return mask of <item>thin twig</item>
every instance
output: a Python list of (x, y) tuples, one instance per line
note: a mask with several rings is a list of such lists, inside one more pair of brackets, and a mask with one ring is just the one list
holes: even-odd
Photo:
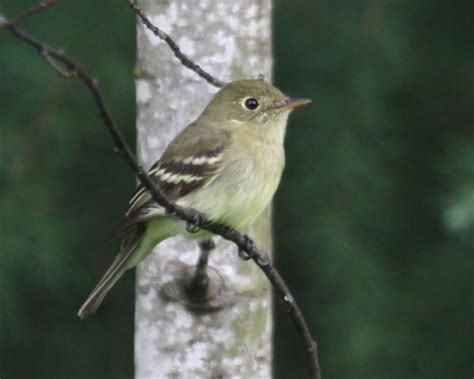
[(14, 25), (16, 26), (20, 25), (23, 21), (31, 16), (40, 12), (56, 4), (58, 0), (48, 0), (34, 5), (29, 8), (7, 23), (4, 23), (0, 24), (0, 27), (4, 27), (8, 24)]
[(183, 53), (180, 48), (167, 33), (160, 29), (152, 23), (135, 3), (134, 0), (126, 0), (129, 6), (136, 14), (141, 20), (144, 25), (156, 36), (165, 42), (170, 48), (173, 52), (176, 58), (180, 61), (182, 65), (193, 71), (209, 83), (216, 87), (223, 87), (225, 84), (225, 82), (221, 81), (203, 69), (197, 64), (193, 62), (190, 58)]
[(199, 242), (200, 252), (199, 256), (192, 279), (189, 284), (188, 290), (189, 294), (195, 297), (201, 298), (205, 298), (206, 294), (207, 294), (209, 285), (208, 266), (209, 257), (211, 252), (215, 247), (215, 242), (210, 238)]
[(69, 70), (65, 70), (59, 66), (57, 62), (50, 56), (48, 51), (41, 51), (40, 54), (44, 57), (46, 61), (58, 75), (63, 77), (66, 78), (71, 78), (77, 76), (76, 72), (74, 71)]
[(192, 283), (193, 286), (202, 287), (207, 287), (208, 281), (207, 269), (208, 265), (209, 258), (211, 251), (215, 248), (215, 244), (212, 238), (204, 240), (199, 243), (200, 251), (199, 258), (197, 263)]
[[(205, 218), (203, 214), (193, 209), (187, 209), (179, 206), (167, 198), (154, 183), (139, 164), (117, 127), (105, 103), (98, 85), (98, 81), (91, 76), (77, 63), (61, 50), (52, 48), (27, 34), (12, 23), (0, 13), (0, 20), (4, 20), (6, 27), (13, 36), (35, 48), (43, 58), (56, 60), (65, 66), (70, 73), (74, 72), (76, 77), (80, 79), (90, 91), (98, 109), (99, 116), (107, 128), (114, 142), (116, 152), (123, 156), (142, 184), (150, 193), (153, 199), (169, 213), (175, 215), (190, 225), (212, 232), (236, 244), (238, 248), (246, 252), (249, 257), (254, 260), (272, 284), (284, 304), (285, 309), (292, 320), (304, 344), (308, 365), (309, 377), (313, 379), (321, 379), (317, 351), (317, 346), (311, 335), (307, 324), (300, 310), (287, 286), (272, 264), (266, 252), (257, 248), (254, 242), (248, 237), (226, 226), (213, 223)], [(67, 78), (73, 75), (66, 75)]]

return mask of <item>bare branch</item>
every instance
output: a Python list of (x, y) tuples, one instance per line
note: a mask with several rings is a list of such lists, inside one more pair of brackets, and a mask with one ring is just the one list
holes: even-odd
[(209, 256), (211, 252), (215, 247), (215, 244), (211, 237), (208, 239), (204, 240), (199, 243), (200, 248), (200, 252), (198, 262), (197, 262), (193, 278), (188, 289), (194, 296), (201, 296), (205, 295), (208, 287), (209, 281), (209, 277), (207, 272)]
[(129, 6), (136, 14), (141, 20), (144, 25), (156, 36), (165, 42), (170, 48), (173, 52), (176, 58), (180, 61), (182, 65), (193, 71), (205, 80), (212, 85), (216, 87), (223, 87), (225, 84), (225, 82), (221, 81), (203, 69), (197, 64), (184, 54), (176, 43), (172, 39), (169, 35), (160, 29), (152, 23), (138, 7), (133, 0), (126, 0)]
[[(36, 49), (54, 70), (62, 76), (69, 77), (76, 77), (81, 80), (91, 93), (98, 109), (99, 116), (107, 128), (114, 142), (116, 152), (123, 156), (142, 184), (151, 194), (154, 200), (170, 214), (174, 214), (189, 225), (209, 231), (231, 241), (258, 265), (274, 287), (303, 342), (308, 363), (309, 378), (316, 379), (321, 379), (316, 343), (312, 337), (307, 324), (300, 310), (287, 286), (271, 262), (266, 252), (259, 249), (249, 237), (241, 234), (237, 231), (226, 226), (213, 223), (205, 218), (203, 214), (193, 209), (187, 209), (179, 206), (167, 198), (154, 183), (139, 164), (117, 127), (106, 105), (96, 80), (77, 63), (61, 50), (52, 48), (24, 32), (0, 13), (0, 21), (10, 32), (13, 36)], [(209, 83), (218, 86), (223, 84), (208, 74), (209, 78)], [(61, 63), (68, 71), (63, 70), (57, 66), (56, 62)], [(193, 65), (185, 67), (199, 67), (186, 58)], [(172, 42), (172, 46), (176, 46), (170, 37), (165, 35)]]
[(74, 71), (67, 71), (60, 67), (53, 57), (51, 57), (48, 51), (41, 51), (40, 54), (44, 57), (46, 61), (59, 76), (66, 78), (72, 78), (77, 76), (76, 72)]
[(5, 27), (9, 25), (7, 24), (18, 26), (26, 19), (33, 15), (38, 13), (56, 4), (58, 0), (48, 0), (43, 2), (36, 4), (32, 6), (23, 12), (12, 20), (5, 22), (6, 19), (4, 17), (0, 17), (0, 27)]

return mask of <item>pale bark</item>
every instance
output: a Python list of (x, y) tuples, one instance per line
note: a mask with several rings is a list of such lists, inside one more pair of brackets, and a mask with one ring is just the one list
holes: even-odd
[[(227, 292), (215, 300), (224, 307), (214, 312), (196, 312), (179, 302), (169, 300), (161, 294), (163, 285), (172, 281), (186, 265), (194, 265), (198, 257), (198, 247), (195, 241), (188, 241), (178, 237), (166, 241), (138, 266), (136, 292), (135, 375), (137, 379), (181, 378), (269, 378), (271, 374), (271, 340), (272, 322), (270, 285), (252, 261), (244, 262), (239, 260), (235, 247), (219, 239), (216, 250), (211, 253), (210, 266), (219, 273), (233, 291)], [(226, 81), (244, 78), (254, 78), (263, 73), (268, 81), (271, 74), (271, 0), (222, 0), (218, 1), (202, 0), (145, 0), (137, 3), (152, 22), (170, 35), (187, 55), (220, 79)], [(217, 89), (211, 86), (179, 63), (165, 44), (138, 22), (137, 33), (137, 106), (138, 154), (145, 167), (149, 167), (161, 154), (166, 146), (179, 131), (197, 117)], [(252, 234), (259, 245), (269, 251), (271, 246), (270, 212), (266, 212), (254, 226)]]

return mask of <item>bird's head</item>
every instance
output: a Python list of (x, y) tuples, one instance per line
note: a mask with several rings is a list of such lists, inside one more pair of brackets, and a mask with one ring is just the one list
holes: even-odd
[(272, 85), (262, 80), (240, 80), (229, 83), (225, 86), (217, 93), (203, 112), (203, 116), (219, 122), (230, 121), (237, 123), (256, 123), (265, 125), (269, 123), (281, 123), (286, 124), (287, 117), (292, 110), (301, 107), (310, 103), (310, 99), (298, 98), (290, 98), (286, 96), (278, 89)]

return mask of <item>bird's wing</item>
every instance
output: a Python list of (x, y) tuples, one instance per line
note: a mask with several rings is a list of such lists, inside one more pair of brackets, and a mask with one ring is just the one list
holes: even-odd
[[(228, 133), (218, 130), (212, 133), (203, 133), (204, 125), (192, 124), (176, 137), (168, 147), (163, 155), (150, 169), (148, 174), (166, 196), (170, 199), (175, 201), (208, 184), (218, 175), (223, 164), (224, 154), (230, 140)], [(140, 184), (130, 201), (129, 209), (126, 213), (127, 220), (125, 228), (144, 221), (164, 211), (152, 199), (151, 194)]]

